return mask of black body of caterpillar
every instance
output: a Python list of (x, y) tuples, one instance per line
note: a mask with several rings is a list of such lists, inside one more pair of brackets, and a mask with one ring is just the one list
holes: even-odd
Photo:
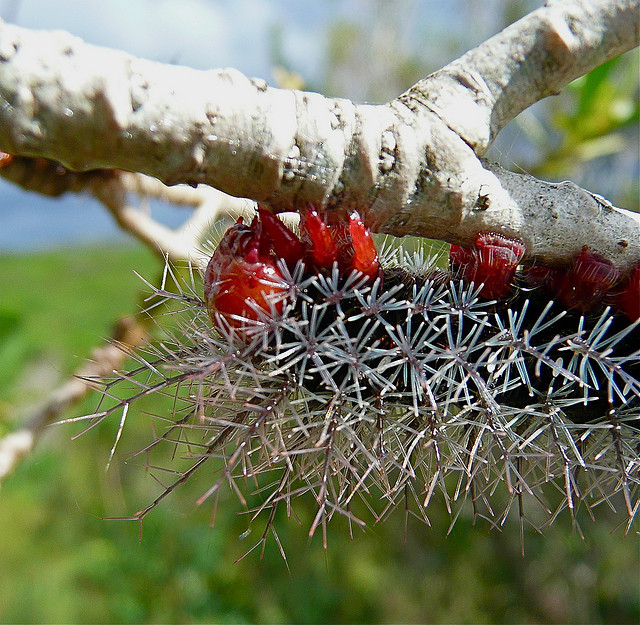
[[(460, 273), (436, 269), (432, 259), (400, 251), (390, 255), (368, 276), (334, 267), (308, 272), (304, 261), (275, 260), (273, 239), (255, 240), (255, 223), (235, 228), (250, 240), (259, 262), (268, 262), (277, 281), (266, 282), (266, 296), (258, 303), (246, 300), (250, 314), (238, 316), (237, 296), (232, 308), (221, 313), (208, 307), (198, 294), (157, 292), (160, 297), (185, 302), (180, 327), (147, 355), (139, 355), (140, 368), (106, 384), (105, 394), (112, 395), (115, 386), (134, 381), (138, 388), (117, 405), (92, 415), (98, 421), (151, 393), (174, 394), (173, 419), (144, 451), (163, 444), (181, 447), (193, 462), (163, 494), (133, 517), (141, 519), (169, 492), (207, 464), (215, 473), (198, 503), (216, 495), (223, 485), (231, 484), (255, 518), (265, 514), (268, 530), (278, 507), (308, 493), (318, 505), (310, 535), (338, 512), (363, 525), (353, 508), (360, 499), (379, 521), (400, 503), (428, 522), (427, 509), (438, 492), (455, 520), (454, 504), (468, 501), (474, 515), (502, 524), (516, 501), (523, 520), (526, 500), (541, 508), (551, 522), (564, 507), (573, 515), (579, 506), (617, 505), (618, 495), (631, 525), (640, 504), (640, 326), (603, 304), (587, 313), (568, 310), (541, 288), (517, 287), (499, 301), (483, 298), (481, 288), (460, 278)], [(223, 270), (228, 251), (216, 261)], [(235, 263), (232, 277), (243, 274)]]

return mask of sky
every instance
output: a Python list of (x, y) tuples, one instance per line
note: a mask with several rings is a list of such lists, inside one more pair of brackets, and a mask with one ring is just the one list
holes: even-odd
[[(11, 22), (30, 28), (64, 29), (93, 44), (119, 49), (147, 58), (163, 62), (187, 65), (199, 69), (205, 69), (232, 66), (243, 72), (266, 79), (271, 76), (268, 50), (270, 29), (275, 23), (284, 22), (283, 31), (288, 32), (311, 71), (316, 71), (319, 60), (318, 41), (321, 35), (322, 20), (301, 15), (306, 36), (295, 35), (301, 31), (300, 20), (292, 19), (291, 9), (301, 3), (280, 0), (273, 2), (261, 0), (238, 0), (223, 2), (211, 0), (111, 0), (100, 2), (88, 2), (80, 0), (21, 0), (17, 2), (4, 0), (6, 6), (17, 3)], [(319, 7), (325, 3), (312, 3), (308, 5)]]
[[(270, 42), (276, 30), (282, 36), (282, 55), (311, 82), (319, 80), (324, 69), (326, 50), (325, 40), (328, 25), (342, 20), (365, 21), (380, 11), (380, 5), (411, 16), (405, 24), (418, 26), (418, 36), (443, 29), (453, 32), (465, 30), (464, 7), (473, 6), (472, 0), (450, 0), (444, 3), (434, 0), (106, 0), (100, 2), (89, 2), (82, 0), (0, 0), (0, 17), (27, 28), (64, 29), (93, 44), (115, 48), (158, 61), (183, 64), (200, 69), (233, 67), (247, 74), (269, 80), (271, 76)], [(484, 21), (490, 24), (491, 7), (500, 5), (503, 0), (484, 0)], [(483, 25), (478, 23), (473, 10), (478, 41), (482, 40)]]

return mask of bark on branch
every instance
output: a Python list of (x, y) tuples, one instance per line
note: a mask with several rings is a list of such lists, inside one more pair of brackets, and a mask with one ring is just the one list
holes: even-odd
[(0, 149), (15, 154), (50, 158), (73, 170), (116, 168), (148, 174), (168, 183), (208, 184), (233, 195), (267, 202), (277, 211), (301, 209), (308, 201), (323, 204), (337, 218), (355, 206), (374, 230), (397, 235), (414, 234), (469, 245), (479, 231), (494, 230), (524, 239), (530, 257), (548, 264), (567, 262), (586, 244), (624, 270), (640, 260), (640, 216), (611, 206), (607, 201), (569, 183), (552, 184), (507, 171), (481, 158), (504, 124), (535, 101), (562, 89), (570, 80), (638, 44), (638, 0), (564, 0), (548, 3), (384, 106), (369, 106), (297, 91), (272, 89), (233, 70), (205, 72), (148, 62), (126, 54), (90, 46), (65, 33), (35, 32), (0, 24)]

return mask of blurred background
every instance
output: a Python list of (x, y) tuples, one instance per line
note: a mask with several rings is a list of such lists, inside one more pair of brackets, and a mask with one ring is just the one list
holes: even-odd
[[(347, 525), (338, 519), (329, 525), (328, 550), (323, 550), (321, 537), (307, 538), (315, 502), (299, 502), (300, 523), (283, 517), (275, 523), (287, 554), (286, 564), (272, 540), (261, 560), (257, 551), (234, 564), (257, 540), (232, 493), (222, 496), (214, 529), (210, 528), (211, 509), (197, 508), (194, 501), (209, 486), (204, 473), (169, 497), (145, 520), (141, 539), (137, 523), (102, 520), (138, 511), (156, 495), (157, 487), (138, 459), (105, 467), (118, 425), (114, 420), (72, 441), (77, 428), (52, 426), (36, 450), (0, 488), (0, 622), (584, 622), (639, 622), (639, 560), (637, 527), (624, 539), (619, 523), (624, 519), (599, 509), (597, 525), (581, 510), (582, 539), (565, 514), (542, 533), (525, 528), (526, 558), (521, 558), (518, 518), (509, 518), (501, 532), (463, 513), (449, 533), (451, 519), (437, 500), (428, 508), (432, 527), (404, 518), (402, 511), (350, 539)], [(85, 40), (155, 60), (206, 69), (231, 66), (276, 86), (292, 86), (371, 103), (388, 101), (420, 79), (540, 5), (543, 1), (317, 0), (310, 2), (254, 0), (116, 0), (91, 4), (80, 0), (0, 0), (0, 17), (24, 27), (67, 30)], [(120, 231), (97, 200), (75, 194), (53, 199), (30, 194), (0, 179), (0, 436), (17, 428), (33, 405), (45, 399), (109, 333), (115, 320), (136, 310), (145, 287), (132, 270), (154, 282), (162, 269), (158, 260)], [(502, 132), (489, 156), (509, 168), (552, 180), (570, 179), (626, 208), (638, 210), (638, 80), (639, 56), (636, 50), (606, 64), (521, 115)], [(122, 451), (138, 449), (147, 444), (152, 430), (143, 413), (170, 411), (154, 399), (141, 407), (140, 419), (128, 419)], [(147, 209), (170, 226), (179, 224), (186, 210), (152, 201)], [(94, 411), (98, 400), (94, 395), (67, 417)]]

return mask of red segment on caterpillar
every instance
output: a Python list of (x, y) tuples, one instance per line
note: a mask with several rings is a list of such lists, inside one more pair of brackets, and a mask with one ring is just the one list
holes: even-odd
[(312, 265), (317, 268), (330, 269), (338, 259), (338, 249), (329, 227), (320, 216), (318, 212), (310, 205), (307, 211), (301, 215), (300, 227), (303, 240), (303, 245), (308, 244), (307, 257)]
[(640, 260), (628, 280), (624, 281), (616, 291), (609, 298), (612, 304), (626, 315), (632, 321), (640, 320)]
[(258, 320), (260, 315), (257, 308), (269, 313), (274, 310), (279, 313), (282, 309), (284, 297), (288, 288), (274, 258), (270, 253), (271, 245), (265, 238), (261, 222), (255, 218), (250, 226), (245, 226), (241, 217), (237, 223), (228, 229), (213, 254), (205, 271), (204, 284), (205, 301), (214, 325), (219, 323), (215, 313), (221, 314), (232, 327), (241, 327), (245, 319)]
[(609, 260), (585, 246), (571, 265), (563, 268), (539, 266), (528, 267), (525, 271), (527, 282), (530, 286), (544, 288), (560, 300), (565, 307), (584, 312), (588, 312), (594, 309), (604, 300), (621, 311), (633, 321), (640, 317), (640, 297), (638, 284), (640, 280), (640, 262), (628, 279), (620, 284), (620, 273)]
[(263, 236), (262, 240), (268, 243), (268, 252), (273, 252), (277, 257), (282, 258), (292, 271), (298, 261), (302, 260), (304, 256), (304, 249), (302, 244), (294, 232), (293, 232), (275, 215), (269, 210), (259, 205), (258, 210), (258, 215), (263, 227), (263, 232), (268, 236)]
[(584, 312), (591, 310), (599, 304), (607, 293), (620, 279), (620, 274), (610, 261), (585, 246), (570, 269), (566, 274), (559, 287), (558, 296), (565, 306)]
[(356, 210), (350, 214), (348, 224), (340, 224), (328, 225), (316, 210), (311, 205), (301, 219), (301, 231), (303, 240), (309, 247), (307, 254), (311, 265), (317, 269), (330, 269), (336, 261), (342, 277), (348, 275), (355, 269), (361, 272), (371, 280), (379, 276), (380, 272), (378, 255), (371, 235)]
[(349, 228), (350, 238), (352, 242), (353, 254), (351, 262), (352, 269), (360, 271), (372, 281), (374, 280), (381, 274), (378, 255), (375, 245), (370, 232), (361, 219), (359, 214), (354, 211), (349, 217)]
[(451, 245), (449, 256), (452, 270), (468, 282), (473, 282), (477, 285), (483, 284), (480, 292), (483, 297), (490, 298), (502, 298), (507, 296), (512, 289), (516, 270), (526, 251), (524, 243), (518, 239), (513, 239), (497, 233), (479, 233), (473, 248), (466, 248), (456, 245)]

